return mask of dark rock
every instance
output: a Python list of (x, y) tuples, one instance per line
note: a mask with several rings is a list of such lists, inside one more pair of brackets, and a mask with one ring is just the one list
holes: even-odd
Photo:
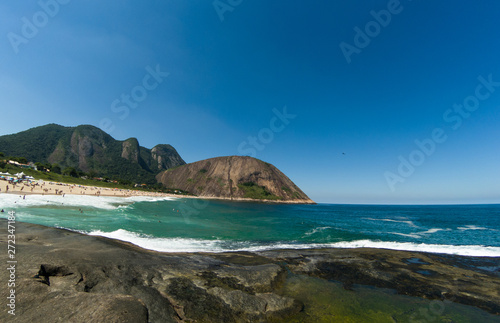
[(218, 278), (226, 281), (231, 288), (240, 289), (251, 293), (262, 292), (269, 292), (280, 286), (286, 275), (285, 271), (278, 265), (273, 264), (265, 264), (267, 265), (247, 266), (235, 266), (225, 267), (215, 270), (214, 271)]
[[(500, 279), (495, 272), (475, 268), (474, 266), (497, 267), (500, 260), (494, 258), (454, 257), (422, 253), (371, 249), (273, 250), (255, 254), (244, 252), (213, 254), (168, 254), (144, 250), (128, 243), (25, 223), (16, 223), (16, 259), (18, 263), (16, 270), (16, 317), (10, 317), (5, 310), (0, 312), (0, 321), (37, 322), (194, 322), (286, 322), (314, 305), (306, 302), (302, 303), (285, 295), (282, 286), (291, 279), (310, 276), (342, 282), (347, 289), (360, 284), (393, 289), (401, 294), (456, 302), (479, 307), (493, 314), (500, 314)], [(0, 270), (0, 282), (9, 281), (9, 271)], [(7, 288), (0, 288), (0, 297), (6, 299), (9, 295)], [(6, 248), (6, 240), (0, 240), (0, 244)], [(0, 218), (0, 227), (7, 221)], [(422, 260), (407, 262), (414, 257)]]
[(236, 322), (235, 313), (231, 310), (229, 305), (223, 302), (220, 298), (210, 294), (204, 289), (198, 287), (190, 280), (186, 278), (173, 278), (170, 282), (165, 292), (177, 301), (182, 307), (185, 316), (195, 320), (199, 320), (203, 322)]
[(58, 276), (65, 276), (72, 275), (73, 273), (70, 269), (65, 266), (58, 266), (47, 264), (41, 264), (38, 273), (33, 277), (36, 278), (41, 278), (42, 282), (50, 286), (50, 282), (49, 277), (53, 276), (57, 277)]

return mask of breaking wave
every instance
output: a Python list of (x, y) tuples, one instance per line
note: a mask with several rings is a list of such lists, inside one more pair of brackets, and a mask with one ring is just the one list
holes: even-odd
[(63, 206), (86, 207), (99, 209), (110, 210), (128, 206), (136, 202), (153, 202), (175, 200), (177, 198), (169, 197), (154, 197), (140, 196), (126, 197), (92, 196), (70, 195), (68, 194), (64, 196), (52, 195), (32, 195), (2, 194), (2, 197), (0, 201), (0, 208), (6, 209), (27, 208), (32, 208), (48, 206)]
[(180, 238), (157, 238), (120, 229), (112, 232), (104, 232), (99, 230), (86, 233), (89, 235), (106, 237), (119, 240), (129, 242), (143, 248), (163, 252), (217, 252), (240, 251), (261, 251), (283, 249), (305, 249), (328, 248), (372, 248), (398, 250), (448, 254), (466, 256), (491, 257), (500, 257), (500, 247), (485, 246), (479, 245), (447, 245), (403, 242), (362, 240), (326, 243), (273, 242), (265, 243), (254, 241), (233, 241), (214, 239), (215, 240)]

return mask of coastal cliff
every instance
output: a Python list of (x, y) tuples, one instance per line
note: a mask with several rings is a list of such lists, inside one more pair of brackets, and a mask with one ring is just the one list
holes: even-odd
[(256, 200), (289, 203), (302, 203), (313, 204), (314, 202), (296, 185), (284, 174), (273, 165), (251, 157), (237, 156), (227, 156), (208, 159), (188, 164), (159, 173), (156, 178), (167, 187), (184, 190), (200, 197), (211, 198), (218, 198), (234, 200)]

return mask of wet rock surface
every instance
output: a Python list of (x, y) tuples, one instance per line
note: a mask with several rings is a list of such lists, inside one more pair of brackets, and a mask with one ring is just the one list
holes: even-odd
[[(309, 306), (282, 293), (282, 287), (290, 276), (301, 275), (342, 282), (346, 290), (357, 284), (395, 289), (400, 294), (451, 301), (476, 306), (494, 314), (500, 314), (500, 279), (494, 270), (500, 263), (499, 258), (478, 258), (371, 249), (276, 250), (256, 253), (241, 252), (217, 254), (169, 254), (143, 250), (133, 245), (104, 238), (87, 236), (72, 232), (30, 224), (16, 223), (16, 316), (9, 315), (6, 310), (0, 312), (0, 321), (30, 322), (43, 320), (50, 322), (285, 322)], [(9, 272), (4, 270), (0, 272), (1, 283), (9, 281)], [(4, 300), (10, 291), (2, 287), (0, 295)], [(2, 248), (6, 248), (6, 236), (0, 236)]]
[(465, 257), (402, 251), (363, 248), (359, 249), (271, 251), (261, 252), (261, 255), (285, 262), (290, 271), (341, 282), (344, 284), (344, 288), (349, 289), (355, 284), (367, 285), (397, 290), (398, 294), (422, 297), (428, 299), (446, 300), (479, 307), (491, 313), (500, 314), (500, 280), (497, 273), (483, 268), (496, 268), (500, 263), (500, 258)]

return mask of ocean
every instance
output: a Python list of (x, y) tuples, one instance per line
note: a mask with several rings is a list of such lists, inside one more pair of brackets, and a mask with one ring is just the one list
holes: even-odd
[(500, 205), (348, 205), (328, 204), (306, 205), (288, 205), (177, 198), (134, 197), (128, 198), (83, 196), (52, 196), (26, 195), (25, 199), (19, 195), (1, 194), (0, 199), (0, 208), (5, 210), (0, 216), (6, 219), (9, 211), (15, 211), (17, 221), (67, 229), (91, 235), (107, 237), (127, 241), (147, 249), (166, 252), (202, 252), (255, 251), (277, 249), (335, 248), (349, 248), (366, 247), (451, 254), (469, 256), (500, 257)]

